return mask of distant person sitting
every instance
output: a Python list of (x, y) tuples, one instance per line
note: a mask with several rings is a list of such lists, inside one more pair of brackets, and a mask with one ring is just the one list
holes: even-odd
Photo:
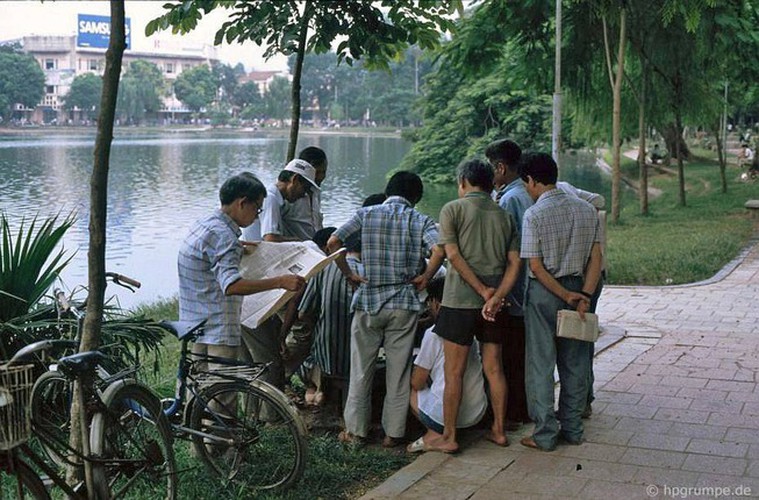
[[(412, 412), (427, 429), (426, 433), (407, 447), (407, 451), (414, 453), (431, 450), (430, 443), (440, 439), (444, 431), (443, 420), (443, 403), (445, 383), (444, 368), (444, 340), (434, 332), (434, 325), (426, 331), (411, 374), (411, 384), (410, 407)], [(487, 409), (487, 405), (481, 361), (477, 342), (470, 350), (463, 378), (463, 392), (456, 424), (457, 428), (465, 428), (474, 426), (482, 419)], [(436, 319), (441, 306), (444, 286), (444, 278), (435, 278), (430, 281), (426, 288), (428, 296), (426, 302), (431, 315)]]
[(663, 162), (664, 156), (662, 152), (658, 143), (655, 143), (653, 149), (650, 153), (650, 159), (652, 164), (658, 164)]

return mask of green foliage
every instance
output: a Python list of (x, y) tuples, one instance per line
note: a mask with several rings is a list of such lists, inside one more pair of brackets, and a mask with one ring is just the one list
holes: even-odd
[(21, 53), (19, 47), (9, 46), (0, 51), (0, 116), (6, 121), (10, 115), (14, 104), (19, 103), (26, 107), (33, 108), (42, 100), (45, 90), (45, 75), (33, 56)]
[(76, 76), (72, 82), (69, 93), (64, 98), (64, 109), (70, 110), (77, 108), (83, 112), (88, 119), (92, 120), (96, 118), (99, 112), (100, 97), (102, 92), (102, 77), (93, 73), (84, 73), (86, 74)]
[(287, 78), (278, 76), (273, 78), (264, 96), (264, 104), (266, 112), (266, 116), (273, 119), (282, 120), (286, 119), (290, 114), (291, 98), (290, 92), (291, 84)]
[(117, 113), (125, 123), (139, 124), (143, 121), (147, 113), (154, 113), (160, 110), (162, 105), (162, 97), (168, 93), (167, 84), (160, 69), (153, 63), (146, 61), (138, 60), (131, 62), (121, 80), (117, 101)]
[(64, 234), (74, 223), (72, 215), (60, 221), (58, 216), (39, 221), (36, 216), (28, 225), (26, 221), (22, 220), (15, 235), (5, 214), (0, 211), (0, 229), (2, 233), (2, 245), (0, 249), (0, 357), (7, 360), (8, 354), (15, 351), (22, 343), (17, 331), (9, 323), (18, 318), (26, 315), (32, 311), (50, 287), (61, 271), (73, 256), (58, 247)]
[(178, 76), (174, 84), (174, 91), (177, 98), (190, 109), (197, 112), (204, 108), (209, 107), (216, 97), (217, 83), (216, 79), (210, 69), (204, 65), (200, 65), (183, 72)]
[(174, 33), (186, 33), (193, 30), (202, 17), (218, 7), (232, 10), (228, 21), (224, 22), (216, 34), (215, 44), (250, 41), (266, 48), (265, 57), (279, 53), (287, 55), (297, 52), (303, 16), (308, 18), (309, 34), (305, 52), (326, 53), (340, 37), (347, 37), (338, 43), (336, 51), (340, 60), (350, 63), (363, 58), (372, 66), (387, 68), (390, 61), (408, 46), (416, 44), (425, 49), (435, 48), (439, 43), (439, 31), (451, 31), (454, 26), (449, 14), (463, 9), (461, 0), (384, 0), (373, 2), (358, 0), (346, 0), (339, 2), (323, 0), (312, 0), (304, 3), (291, 0), (272, 2), (268, 0), (224, 1), (196, 0), (163, 5), (167, 12), (162, 16), (149, 22), (144, 30), (147, 36), (170, 27)]

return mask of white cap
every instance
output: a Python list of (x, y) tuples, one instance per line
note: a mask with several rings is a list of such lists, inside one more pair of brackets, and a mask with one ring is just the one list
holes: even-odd
[(315, 181), (316, 170), (311, 164), (304, 160), (300, 159), (294, 159), (287, 164), (283, 170), (293, 172), (298, 174), (310, 183), (316, 190), (321, 190)]

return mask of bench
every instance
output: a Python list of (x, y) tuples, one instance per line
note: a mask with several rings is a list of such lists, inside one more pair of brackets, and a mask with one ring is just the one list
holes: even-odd
[(759, 218), (759, 200), (748, 200), (744, 205), (746, 209), (748, 209), (750, 213), (751, 213), (753, 218)]

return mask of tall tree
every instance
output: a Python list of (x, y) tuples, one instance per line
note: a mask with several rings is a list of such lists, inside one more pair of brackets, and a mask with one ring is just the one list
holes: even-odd
[(463, 9), (462, 0), (380, 0), (373, 2), (361, 0), (345, 0), (338, 2), (327, 0), (283, 0), (275, 3), (268, 0), (229, 1), (215, 0), (189, 0), (181, 3), (168, 3), (163, 6), (169, 11), (146, 25), (146, 35), (171, 27), (174, 33), (186, 33), (193, 30), (201, 18), (218, 7), (233, 10), (229, 18), (216, 33), (215, 44), (250, 41), (266, 47), (265, 56), (270, 57), (278, 53), (286, 55), (296, 54), (292, 85), (292, 120), (288, 153), (288, 160), (294, 157), (297, 146), (301, 107), (300, 96), (303, 59), (307, 52), (325, 53), (339, 40), (336, 50), (339, 60), (349, 62), (364, 58), (372, 66), (387, 67), (390, 60), (411, 44), (417, 44), (423, 49), (432, 49), (440, 44), (440, 32), (450, 31), (454, 26), (449, 14)]
[(197, 113), (202, 109), (210, 106), (216, 98), (217, 87), (218, 83), (211, 70), (206, 66), (200, 65), (183, 72), (178, 76), (174, 84), (174, 91), (177, 98), (190, 109)]
[(102, 92), (102, 77), (93, 73), (85, 73), (74, 78), (69, 91), (64, 97), (64, 109), (71, 111), (77, 107), (88, 120), (92, 120), (98, 115), (99, 111), (100, 96)]
[[(107, 199), (109, 164), (116, 105), (123, 55), (126, 45), (125, 29), (124, 2), (120, 0), (110, 0), (111, 30), (109, 46), (106, 52), (106, 65), (104, 73), (97, 132), (93, 157), (94, 163), (90, 183), (90, 210), (88, 264), (88, 297), (84, 327), (80, 344), (80, 352), (95, 350), (100, 344), (104, 299), (106, 285), (105, 274), (106, 229), (107, 225)], [(75, 400), (71, 415), (71, 422), (82, 422), (80, 437), (84, 453), (89, 453), (87, 436), (88, 430), (85, 413), (82, 409), (83, 398), (81, 389), (77, 383), (74, 390)], [(92, 479), (90, 462), (85, 462), (85, 473), (88, 495), (91, 500), (97, 498), (98, 487)], [(75, 444), (77, 433), (72, 431), (72, 444)]]
[(247, 82), (238, 86), (231, 98), (232, 106), (248, 119), (264, 114), (264, 100), (259, 90), (258, 85), (254, 82)]
[(0, 117), (6, 122), (12, 114), (12, 106), (17, 103), (33, 109), (42, 99), (45, 93), (45, 74), (33, 56), (21, 52), (19, 46), (12, 45), (0, 47)]
[(138, 60), (130, 63), (121, 81), (121, 87), (118, 95), (117, 108), (117, 113), (124, 121), (137, 124), (141, 123), (147, 114), (160, 111), (162, 104), (162, 99), (167, 93), (167, 82), (158, 66), (148, 61)]
[(282, 121), (286, 119), (288, 115), (288, 110), (290, 103), (290, 83), (287, 78), (283, 77), (275, 76), (269, 86), (263, 97), (266, 115), (270, 118)]

